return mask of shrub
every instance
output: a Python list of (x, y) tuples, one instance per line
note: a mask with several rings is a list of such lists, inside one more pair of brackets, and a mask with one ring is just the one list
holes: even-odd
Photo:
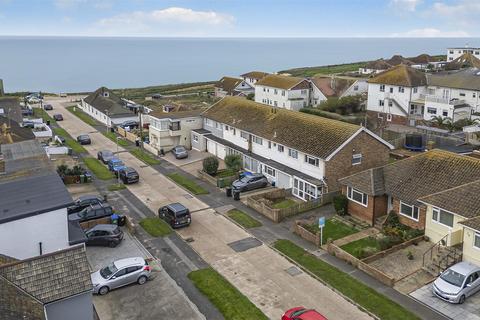
[(254, 99), (254, 93), (251, 93), (247, 95), (246, 99), (251, 100), (253, 101)]
[(324, 101), (320, 104), (319, 108), (326, 111), (331, 112), (337, 113), (343, 115), (360, 112), (361, 110), (362, 98), (360, 94), (355, 96), (348, 96), (340, 98), (329, 98), (328, 100)]
[(399, 218), (395, 211), (391, 210), (388, 214), (384, 224), (384, 226), (395, 228), (393, 227), (399, 227), (404, 226), (400, 223)]
[(203, 160), (203, 171), (204, 171), (210, 175), (214, 175), (217, 173), (219, 164), (218, 160), (215, 156), (211, 156), (206, 158)]
[(378, 251), (375, 247), (360, 247), (355, 250), (354, 255), (355, 256), (359, 259), (363, 259), (374, 254)]
[(67, 172), (68, 168), (68, 166), (63, 164), (58, 166), (57, 167), (57, 173), (61, 176), (65, 176)]
[(242, 167), (242, 159), (240, 155), (230, 154), (232, 155), (227, 155), (224, 159), (225, 164), (228, 169), (232, 171), (238, 172)]
[(403, 242), (402, 238), (398, 236), (387, 236), (380, 238), (378, 241), (380, 248), (382, 251), (390, 248), (394, 246)]
[(336, 213), (340, 215), (344, 215), (347, 214), (348, 200), (348, 199), (345, 195), (341, 194), (341, 195), (336, 196), (333, 198), (333, 202)]

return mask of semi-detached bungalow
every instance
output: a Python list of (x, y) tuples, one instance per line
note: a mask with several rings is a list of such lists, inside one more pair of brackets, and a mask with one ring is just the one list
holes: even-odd
[(225, 76), (220, 79), (214, 86), (214, 94), (216, 97), (235, 96), (241, 96), (245, 97), (249, 94), (253, 94), (254, 90), (253, 86), (249, 84), (244, 80), (239, 78), (229, 77)]
[(369, 168), (388, 163), (389, 151), (392, 146), (365, 128), (351, 124), (307, 114), (269, 106), (236, 97), (226, 97), (213, 105), (203, 113), (203, 128), (192, 131), (192, 148), (201, 151), (206, 151), (222, 159), (231, 154), (237, 154), (242, 157), (244, 169), (254, 172), (261, 172), (278, 187), (292, 190), (292, 194), (303, 200), (317, 199), (325, 193), (339, 190), (338, 179)]

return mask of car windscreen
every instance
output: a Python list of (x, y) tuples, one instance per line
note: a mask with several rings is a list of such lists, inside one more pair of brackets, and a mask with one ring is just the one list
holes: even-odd
[(100, 270), (100, 274), (103, 278), (107, 279), (109, 277), (113, 274), (117, 272), (118, 270), (113, 263), (108, 266), (103, 268)]
[(461, 287), (463, 284), (465, 277), (465, 275), (463, 275), (450, 269), (447, 269), (440, 277), (441, 279), (449, 283), (458, 287)]
[(110, 151), (103, 151), (102, 154), (103, 157), (113, 157), (113, 153)]

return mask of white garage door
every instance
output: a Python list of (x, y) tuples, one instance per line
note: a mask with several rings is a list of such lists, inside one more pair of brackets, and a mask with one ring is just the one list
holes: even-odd
[(216, 143), (210, 140), (207, 140), (207, 152), (208, 152), (216, 156), (217, 155), (216, 150)]
[(226, 150), (225, 146), (221, 145), (222, 144), (217, 144), (217, 156), (221, 159), (223, 160), (225, 158), (226, 154)]

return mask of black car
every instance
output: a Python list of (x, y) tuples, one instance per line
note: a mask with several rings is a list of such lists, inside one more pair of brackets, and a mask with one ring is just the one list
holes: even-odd
[(119, 170), (120, 179), (121, 179), (124, 184), (126, 184), (137, 183), (139, 180), (139, 175), (136, 170), (130, 167), (126, 167), (126, 168)]
[(183, 159), (188, 157), (188, 153), (185, 147), (183, 146), (176, 146), (171, 150), (176, 159)]
[(43, 106), (44, 110), (53, 110), (53, 106), (50, 104), (44, 104)]
[(266, 187), (268, 185), (268, 181), (266, 177), (264, 175), (260, 174), (251, 174), (245, 176), (240, 179), (236, 180), (232, 183), (232, 187), (234, 190), (242, 192)]
[(54, 114), (53, 117), (54, 120), (57, 121), (63, 121), (63, 116), (60, 114)]
[(115, 157), (112, 151), (106, 150), (102, 150), (97, 153), (97, 159), (101, 161), (105, 164), (108, 164), (109, 161)]
[(98, 224), (93, 227), (85, 232), (87, 238), (86, 245), (91, 245), (115, 247), (122, 241), (123, 237), (123, 233), (121, 229), (117, 225), (113, 224)]
[(131, 130), (131, 129), (135, 129), (139, 127), (139, 123), (137, 121), (133, 120), (127, 120), (123, 122), (122, 122), (119, 126), (124, 129), (128, 128), (127, 127)]
[(91, 144), (91, 140), (89, 136), (85, 134), (86, 135), (81, 135), (77, 137), (77, 142), (78, 142), (82, 145), (87, 145)]
[(78, 198), (75, 202), (75, 204), (67, 209), (69, 215), (70, 214), (75, 213), (80, 211), (92, 205), (100, 204), (104, 203), (104, 199), (98, 196), (94, 195), (86, 195)]
[(111, 216), (113, 213), (113, 209), (110, 205), (106, 204), (94, 204), (96, 205), (91, 205), (78, 212), (74, 213), (68, 215), (68, 221), (77, 221), (82, 222), (96, 219)]
[(191, 215), (189, 209), (179, 203), (173, 203), (159, 209), (158, 211), (159, 217), (169, 223), (172, 228), (177, 228), (186, 226), (190, 225), (191, 221)]
[(29, 120), (26, 120), (22, 122), (22, 126), (26, 128), (32, 128), (32, 130), (35, 126), (34, 122)]

